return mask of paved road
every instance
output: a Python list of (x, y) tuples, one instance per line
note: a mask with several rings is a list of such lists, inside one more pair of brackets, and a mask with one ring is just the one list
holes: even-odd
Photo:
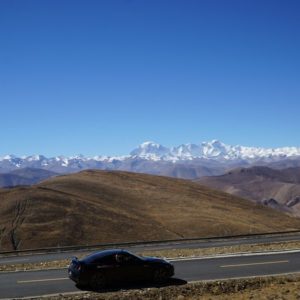
[[(278, 274), (294, 272), (300, 272), (300, 251), (295, 253), (265, 254), (205, 259), (189, 259), (171, 262), (175, 265), (175, 278), (181, 279), (187, 281), (221, 279), (265, 275)], [(68, 279), (66, 269), (60, 270), (52, 270), (10, 273), (0, 273), (0, 299), (7, 298), (31, 296), (67, 292), (73, 292), (78, 291), (73, 282)]]
[[(218, 239), (208, 240), (190, 241), (186, 242), (171, 242), (152, 244), (147, 244), (135, 246), (127, 247), (125, 248), (131, 251), (136, 253), (141, 252), (147, 250), (158, 250), (175, 249), (190, 248), (188, 249), (228, 246), (239, 245), (268, 243), (275, 242), (296, 241), (300, 241), (300, 232), (295, 234), (279, 235), (271, 235), (259, 236), (243, 238)], [(8, 256), (0, 255), (0, 264), (34, 263), (46, 261), (49, 261), (65, 259), (69, 259), (73, 256), (85, 255), (91, 252), (86, 250), (77, 250), (79, 251), (64, 252), (43, 254), (39, 254), (12, 256), (13, 255)]]

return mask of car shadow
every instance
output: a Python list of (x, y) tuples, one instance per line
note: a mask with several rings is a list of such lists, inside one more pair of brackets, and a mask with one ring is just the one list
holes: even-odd
[(141, 289), (148, 288), (158, 288), (172, 286), (176, 286), (183, 285), (187, 284), (187, 281), (177, 278), (171, 278), (166, 281), (162, 283), (149, 282), (129, 283), (121, 283), (111, 284), (107, 287), (103, 289), (99, 290), (96, 290), (86, 286), (80, 286), (76, 285), (77, 288), (83, 291), (102, 292), (100, 293), (107, 292), (111, 292), (123, 290)]

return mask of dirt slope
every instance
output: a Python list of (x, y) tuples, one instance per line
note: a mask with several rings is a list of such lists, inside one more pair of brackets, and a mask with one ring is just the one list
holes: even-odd
[(137, 241), (180, 238), (187, 237), (214, 236), (283, 230), (300, 229), (300, 220), (292, 218), (287, 215), (222, 192), (218, 192), (189, 181), (164, 177), (124, 172), (89, 171), (52, 178), (32, 187), (17, 188), (9, 190), (0, 190), (0, 249), (19, 249), (49, 246), (89, 244), (108, 242)]

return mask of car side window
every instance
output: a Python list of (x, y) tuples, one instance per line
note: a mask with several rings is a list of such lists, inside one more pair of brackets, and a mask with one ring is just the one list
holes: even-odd
[(133, 264), (138, 263), (138, 259), (136, 257), (126, 253), (121, 254), (122, 256), (121, 260), (123, 264)]
[(117, 263), (114, 255), (111, 255), (104, 257), (95, 261), (96, 264), (107, 265), (116, 265)]
[(125, 258), (123, 259), (127, 262), (132, 262), (136, 261), (134, 257), (130, 255), (126, 254), (124, 256)]

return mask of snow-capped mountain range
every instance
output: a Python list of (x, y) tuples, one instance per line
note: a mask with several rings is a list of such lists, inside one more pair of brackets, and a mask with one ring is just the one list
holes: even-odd
[(159, 144), (152, 142), (146, 142), (142, 144), (136, 149), (131, 152), (131, 156), (137, 156), (145, 159), (154, 160), (165, 160), (170, 161), (191, 160), (196, 158), (222, 160), (250, 160), (271, 158), (272, 159), (300, 156), (300, 147), (266, 148), (235, 146), (227, 145), (217, 140), (213, 140), (210, 142), (203, 142), (199, 145), (195, 144), (185, 144), (177, 147), (167, 148)]
[(169, 171), (175, 164), (178, 172), (178, 166), (201, 167), (222, 166), (220, 172), (232, 166), (273, 163), (278, 161), (296, 159), (300, 161), (300, 147), (266, 148), (238, 146), (234, 146), (228, 145), (216, 140), (209, 142), (203, 142), (199, 144), (185, 144), (175, 147), (169, 148), (153, 142), (146, 142), (140, 145), (127, 156), (103, 156), (87, 157), (80, 155), (70, 157), (60, 156), (49, 158), (42, 155), (37, 155), (22, 157), (11, 155), (0, 157), (0, 173), (3, 173), (22, 168), (37, 168), (49, 170), (62, 173), (73, 172), (81, 170), (94, 168), (98, 169), (123, 170), (142, 172), (156, 174), (160, 174), (173, 176), (174, 170), (166, 172), (160, 170), (168, 168)]

